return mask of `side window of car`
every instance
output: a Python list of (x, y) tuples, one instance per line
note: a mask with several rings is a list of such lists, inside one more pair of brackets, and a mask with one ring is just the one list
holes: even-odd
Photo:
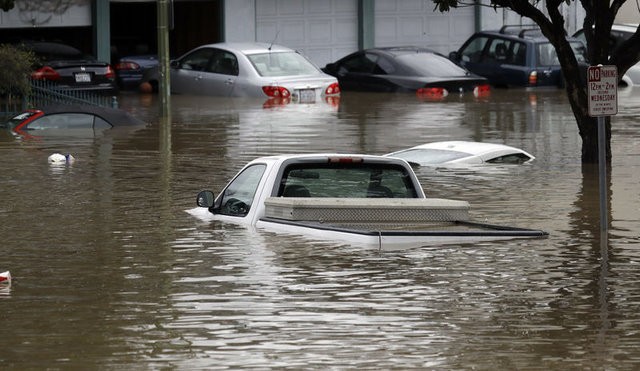
[(511, 53), (510, 51), (511, 58), (509, 62), (514, 65), (525, 66), (526, 64), (526, 58), (527, 48), (525, 43), (517, 42), (513, 42), (511, 48)]
[(100, 117), (99, 116), (95, 116), (94, 125), (94, 129), (108, 129), (112, 127), (112, 125)]
[(58, 121), (55, 115), (47, 115), (49, 116), (44, 116), (34, 120), (29, 123), (24, 129), (31, 130), (38, 130), (45, 129), (58, 128)]
[(377, 56), (369, 53), (364, 53), (353, 57), (345, 61), (340, 67), (341, 71), (344, 67), (345, 72), (358, 73), (371, 73), (374, 69), (376, 65)]
[(47, 129), (80, 129), (93, 128), (93, 124), (94, 116), (89, 114), (79, 113), (62, 113), (60, 114), (56, 114), (45, 116), (39, 119), (37, 119), (28, 124), (28, 129), (42, 130)]
[(487, 51), (488, 55), (487, 61), (500, 64), (507, 63), (511, 60), (511, 56), (510, 51), (511, 41), (506, 39), (496, 38), (491, 41), (491, 42)]
[(460, 56), (462, 61), (465, 62), (478, 63), (482, 61), (482, 55), (489, 38), (484, 36), (480, 36), (475, 38), (461, 51)]
[(207, 72), (217, 73), (220, 74), (237, 76), (239, 71), (238, 70), (238, 62), (236, 57), (234, 54), (227, 51), (220, 50), (216, 50), (213, 54), (211, 59), (206, 69)]
[(393, 64), (386, 57), (382, 56), (381, 55), (378, 59), (373, 71), (374, 74), (382, 74), (380, 75), (389, 74), (394, 74), (395, 72), (395, 68)]
[(552, 66), (559, 65), (559, 61), (555, 49), (552, 44), (548, 43), (542, 43), (537, 45), (537, 49), (538, 59), (537, 57), (538, 65), (543, 66)]
[(246, 168), (228, 185), (221, 197), (220, 204), (219, 213), (224, 215), (237, 216), (244, 216), (249, 212), (258, 186), (266, 168), (265, 164), (257, 164)]
[(179, 66), (181, 69), (190, 70), (201, 71), (205, 71), (208, 65), (213, 54), (213, 50), (209, 48), (202, 48), (193, 52), (186, 56), (180, 61)]
[(522, 164), (532, 159), (528, 156), (521, 153), (512, 153), (514, 154), (509, 154), (497, 157), (491, 159), (486, 161), (487, 163), (498, 164)]

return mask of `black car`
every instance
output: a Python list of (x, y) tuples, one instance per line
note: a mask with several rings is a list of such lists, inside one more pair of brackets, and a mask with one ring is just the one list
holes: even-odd
[(336, 77), (339, 81), (341, 90), (346, 91), (391, 92), (414, 92), (418, 94), (437, 95), (441, 94), (473, 92), (477, 94), (483, 94), (488, 92), (489, 87), (487, 79), (476, 75), (456, 65), (445, 57), (429, 49), (416, 47), (381, 47), (358, 51), (346, 56), (334, 63), (327, 64), (323, 69), (326, 73)]
[[(565, 84), (555, 49), (547, 38), (543, 36), (539, 28), (535, 27), (511, 26), (504, 26), (500, 29), (495, 31), (483, 31), (475, 33), (466, 41), (458, 51), (451, 52), (449, 57), (452, 61), (469, 70), (488, 79), (492, 85), (503, 87), (515, 86), (520, 87), (555, 86), (561, 87)], [(576, 39), (570, 38), (568, 40), (576, 56), (578, 63), (586, 65), (587, 58), (586, 47), (582, 42)]]
[(67, 90), (78, 90), (107, 95), (113, 95), (117, 93), (116, 75), (114, 70), (109, 63), (98, 61), (94, 57), (86, 55), (79, 50), (69, 45), (53, 42), (23, 41), (16, 44), (20, 48), (33, 52), (37, 60), (31, 78), (37, 80), (45, 80), (55, 83), (55, 88)]

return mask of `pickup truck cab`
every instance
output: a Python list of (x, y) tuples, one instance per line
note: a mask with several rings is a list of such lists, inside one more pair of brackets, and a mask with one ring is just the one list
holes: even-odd
[(327, 239), (388, 249), (472, 240), (546, 236), (546, 232), (508, 227), (482, 225), (468, 221), (469, 204), (465, 201), (427, 198), (412, 168), (405, 160), (391, 157), (345, 154), (299, 154), (262, 157), (249, 162), (224, 188), (216, 198), (212, 191), (201, 191), (197, 197), (197, 206), (208, 208), (214, 219), (232, 223), (249, 225), (277, 232), (300, 234), (322, 239)]

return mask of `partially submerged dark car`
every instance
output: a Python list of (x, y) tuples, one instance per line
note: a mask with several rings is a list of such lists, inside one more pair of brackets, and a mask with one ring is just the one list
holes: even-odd
[[(452, 61), (476, 74), (486, 77), (493, 86), (500, 87), (539, 87), (543, 86), (558, 87), (564, 86), (564, 80), (558, 58), (555, 49), (548, 39), (544, 37), (537, 26), (512, 26), (508, 25), (494, 31), (482, 31), (474, 34), (456, 51), (451, 52), (449, 57)], [(587, 62), (586, 47), (579, 39), (567, 38), (579, 64), (586, 68)]]
[(91, 134), (116, 127), (139, 127), (146, 126), (145, 122), (120, 109), (87, 105), (60, 105), (44, 106), (38, 109), (29, 109), (16, 115), (0, 126), (10, 129), (16, 136), (29, 137), (44, 135), (49, 135), (56, 132), (60, 134), (87, 132)]
[(15, 45), (24, 50), (33, 52), (38, 61), (34, 68), (30, 78), (37, 80), (45, 80), (54, 83), (56, 88), (67, 90), (77, 90), (106, 95), (113, 95), (117, 93), (116, 75), (114, 70), (109, 63), (98, 60), (92, 56), (86, 55), (74, 47), (64, 44), (52, 42), (30, 41), (21, 41)]
[(337, 78), (342, 90), (377, 92), (414, 92), (419, 95), (444, 96), (451, 94), (474, 93), (478, 95), (489, 93), (489, 85), (487, 79), (474, 74), (456, 65), (445, 57), (429, 49), (408, 46), (406, 47), (386, 47), (367, 49), (352, 53), (333, 63), (329, 63), (324, 67), (323, 71)]

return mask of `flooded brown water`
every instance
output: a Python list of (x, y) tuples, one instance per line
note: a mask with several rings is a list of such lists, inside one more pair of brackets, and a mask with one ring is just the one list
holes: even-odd
[[(621, 92), (619, 114), (613, 119), (612, 162), (609, 176), (609, 233), (606, 251), (600, 246), (597, 168), (581, 167), (578, 130), (562, 91), (495, 90), (487, 100), (453, 98), (445, 102), (421, 102), (411, 95), (344, 94), (339, 105), (263, 107), (263, 102), (172, 96), (171, 131), (160, 130), (156, 97), (132, 95), (120, 96), (120, 105), (151, 123), (138, 131), (113, 130), (102, 136), (49, 137), (26, 141), (0, 133), (0, 217), (0, 271), (9, 270), (15, 279), (11, 287), (0, 287), (1, 369), (519, 369), (635, 369), (640, 368), (640, 90)], [(243, 164), (254, 157), (278, 153), (331, 151), (381, 154), (426, 142), (451, 139), (490, 141), (524, 148), (538, 158), (530, 166), (476, 169), (418, 169), (418, 174), (428, 195), (469, 200), (475, 220), (543, 229), (550, 233), (549, 239), (454, 245), (384, 253), (199, 220), (184, 212), (195, 206), (195, 193), (206, 188), (218, 191)], [(71, 153), (78, 159), (72, 166), (51, 167), (46, 158), (54, 152)]]

